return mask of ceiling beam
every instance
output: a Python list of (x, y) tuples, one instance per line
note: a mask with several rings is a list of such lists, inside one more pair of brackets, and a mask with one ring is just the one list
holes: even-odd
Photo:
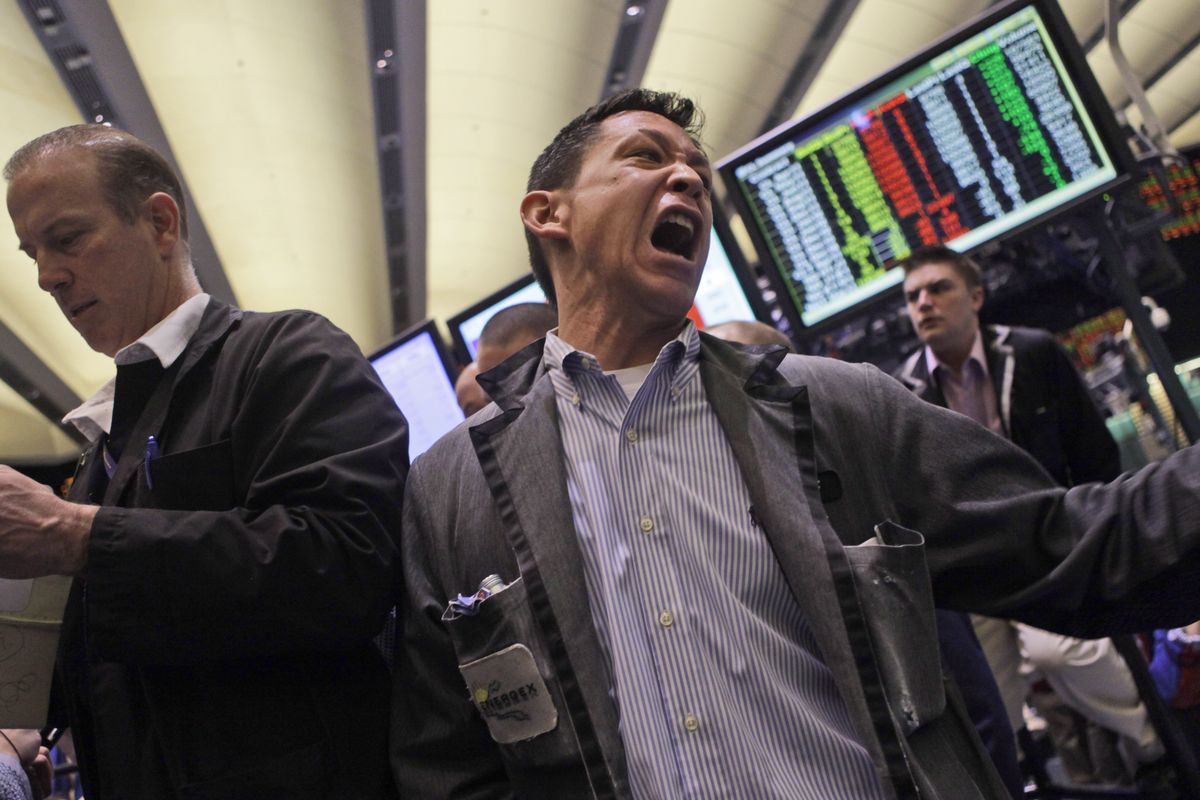
[[(1142, 83), (1143, 90), (1147, 92), (1161, 79), (1189, 55), (1196, 47), (1200, 46), (1200, 35), (1199, 33), (1177, 51), (1162, 65)], [(1127, 96), (1120, 106), (1124, 110), (1128, 110), (1133, 104), (1132, 99)]]
[[(182, 174), (148, 93), (106, 0), (18, 0), (23, 12), (86, 121), (110, 124), (133, 133), (163, 155), (182, 178)], [(200, 284), (206, 292), (226, 302), (235, 303), (236, 298), (185, 181), (183, 187), (185, 201), (189, 208), (189, 243), (193, 262)]]
[(64, 433), (78, 443), (85, 444), (87, 440), (73, 425), (61, 423), (62, 417), (81, 404), (82, 400), (10, 329), (0, 321), (0, 378)]
[[(1105, 23), (1103, 18), (1095, 30), (1087, 37), (1081, 41), (1081, 46), (1085, 54), (1090, 54), (1094, 48), (1098, 46), (1105, 38)], [(1138, 0), (1124, 0), (1118, 11), (1118, 22), (1126, 16), (1133, 8), (1137, 4)]]
[(601, 100), (625, 90), (640, 87), (665, 13), (667, 0), (626, 0), (600, 94)]
[(803, 48), (778, 95), (770, 106), (770, 110), (759, 127), (759, 134), (769, 131), (791, 118), (841, 35), (858, 4), (858, 0), (828, 0), (808, 42)]
[(426, 67), (427, 33), (425, 0), (364, 0), (374, 106), (379, 178), (384, 220), (387, 265), (392, 305), (393, 333), (398, 332), (425, 318), (427, 289), (426, 240)]
[(1170, 128), (1168, 135), (1172, 134), (1188, 122), (1199, 113), (1200, 115), (1200, 102), (1192, 106), (1189, 110), (1182, 115), (1177, 123)]

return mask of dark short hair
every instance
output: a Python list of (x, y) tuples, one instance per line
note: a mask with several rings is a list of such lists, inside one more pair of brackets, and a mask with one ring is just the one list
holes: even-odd
[[(687, 132), (699, 146), (699, 135), (703, 125), (703, 114), (692, 100), (674, 93), (640, 89), (631, 89), (612, 96), (589, 108), (562, 128), (533, 164), (527, 184), (526, 192), (569, 188), (577, 178), (587, 149), (604, 119), (628, 111), (645, 111), (663, 116)], [(526, 238), (533, 272), (550, 303), (556, 305), (557, 299), (548, 263), (536, 237), (526, 229)]]
[(500, 310), (489, 319), (482, 329), (479, 340), (479, 346), (489, 346), (502, 347), (519, 340), (522, 346), (543, 336), (558, 324), (557, 313), (555, 308), (546, 303), (529, 302), (516, 304)]
[(155, 150), (143, 141), (123, 130), (99, 124), (79, 124), (64, 127), (38, 137), (19, 148), (8, 161), (3, 170), (5, 180), (10, 181), (43, 158), (61, 151), (82, 149), (95, 154), (102, 191), (111, 208), (125, 222), (131, 224), (136, 220), (141, 205), (152, 193), (163, 192), (171, 196), (178, 206), (180, 214), (180, 236), (185, 242), (188, 238), (187, 210), (180, 179), (168, 162)]
[(983, 287), (982, 270), (974, 260), (963, 254), (941, 245), (918, 247), (899, 263), (906, 276), (918, 268), (935, 263), (944, 263), (949, 265), (964, 282), (967, 288)]

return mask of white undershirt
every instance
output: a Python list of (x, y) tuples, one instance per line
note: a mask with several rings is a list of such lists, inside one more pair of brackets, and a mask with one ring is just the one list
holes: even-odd
[(651, 362), (646, 364), (606, 372), (603, 374), (615, 377), (627, 397), (631, 402), (655, 365)]

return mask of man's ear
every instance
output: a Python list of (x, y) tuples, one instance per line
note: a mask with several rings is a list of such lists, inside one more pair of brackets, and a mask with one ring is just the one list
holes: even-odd
[(527, 193), (521, 202), (520, 211), (524, 226), (533, 235), (541, 239), (553, 239), (564, 240), (569, 236), (566, 224), (568, 206), (563, 203), (561, 193), (556, 191), (538, 190)]
[(172, 251), (180, 236), (180, 226), (181, 220), (179, 207), (173, 198), (165, 192), (155, 192), (145, 202), (145, 212), (153, 227), (156, 240), (159, 244), (160, 254), (166, 256)]
[(979, 312), (983, 304), (984, 298), (984, 290), (982, 286), (975, 286), (970, 289), (971, 304), (974, 311)]

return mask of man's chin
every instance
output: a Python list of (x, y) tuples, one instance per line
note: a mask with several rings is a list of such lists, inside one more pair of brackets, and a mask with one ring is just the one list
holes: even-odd
[(926, 332), (918, 332), (918, 337), (922, 344), (936, 350), (942, 345), (944, 338), (943, 333), (940, 329)]
[(648, 311), (661, 320), (666, 324), (677, 322), (682, 325), (693, 306), (695, 295), (681, 291), (677, 296), (669, 297), (662, 297), (655, 303), (648, 307)]
[(120, 346), (114, 346), (110, 340), (100, 335), (89, 335), (83, 331), (76, 328), (89, 348), (96, 352), (111, 358), (115, 356), (116, 352), (120, 350)]

